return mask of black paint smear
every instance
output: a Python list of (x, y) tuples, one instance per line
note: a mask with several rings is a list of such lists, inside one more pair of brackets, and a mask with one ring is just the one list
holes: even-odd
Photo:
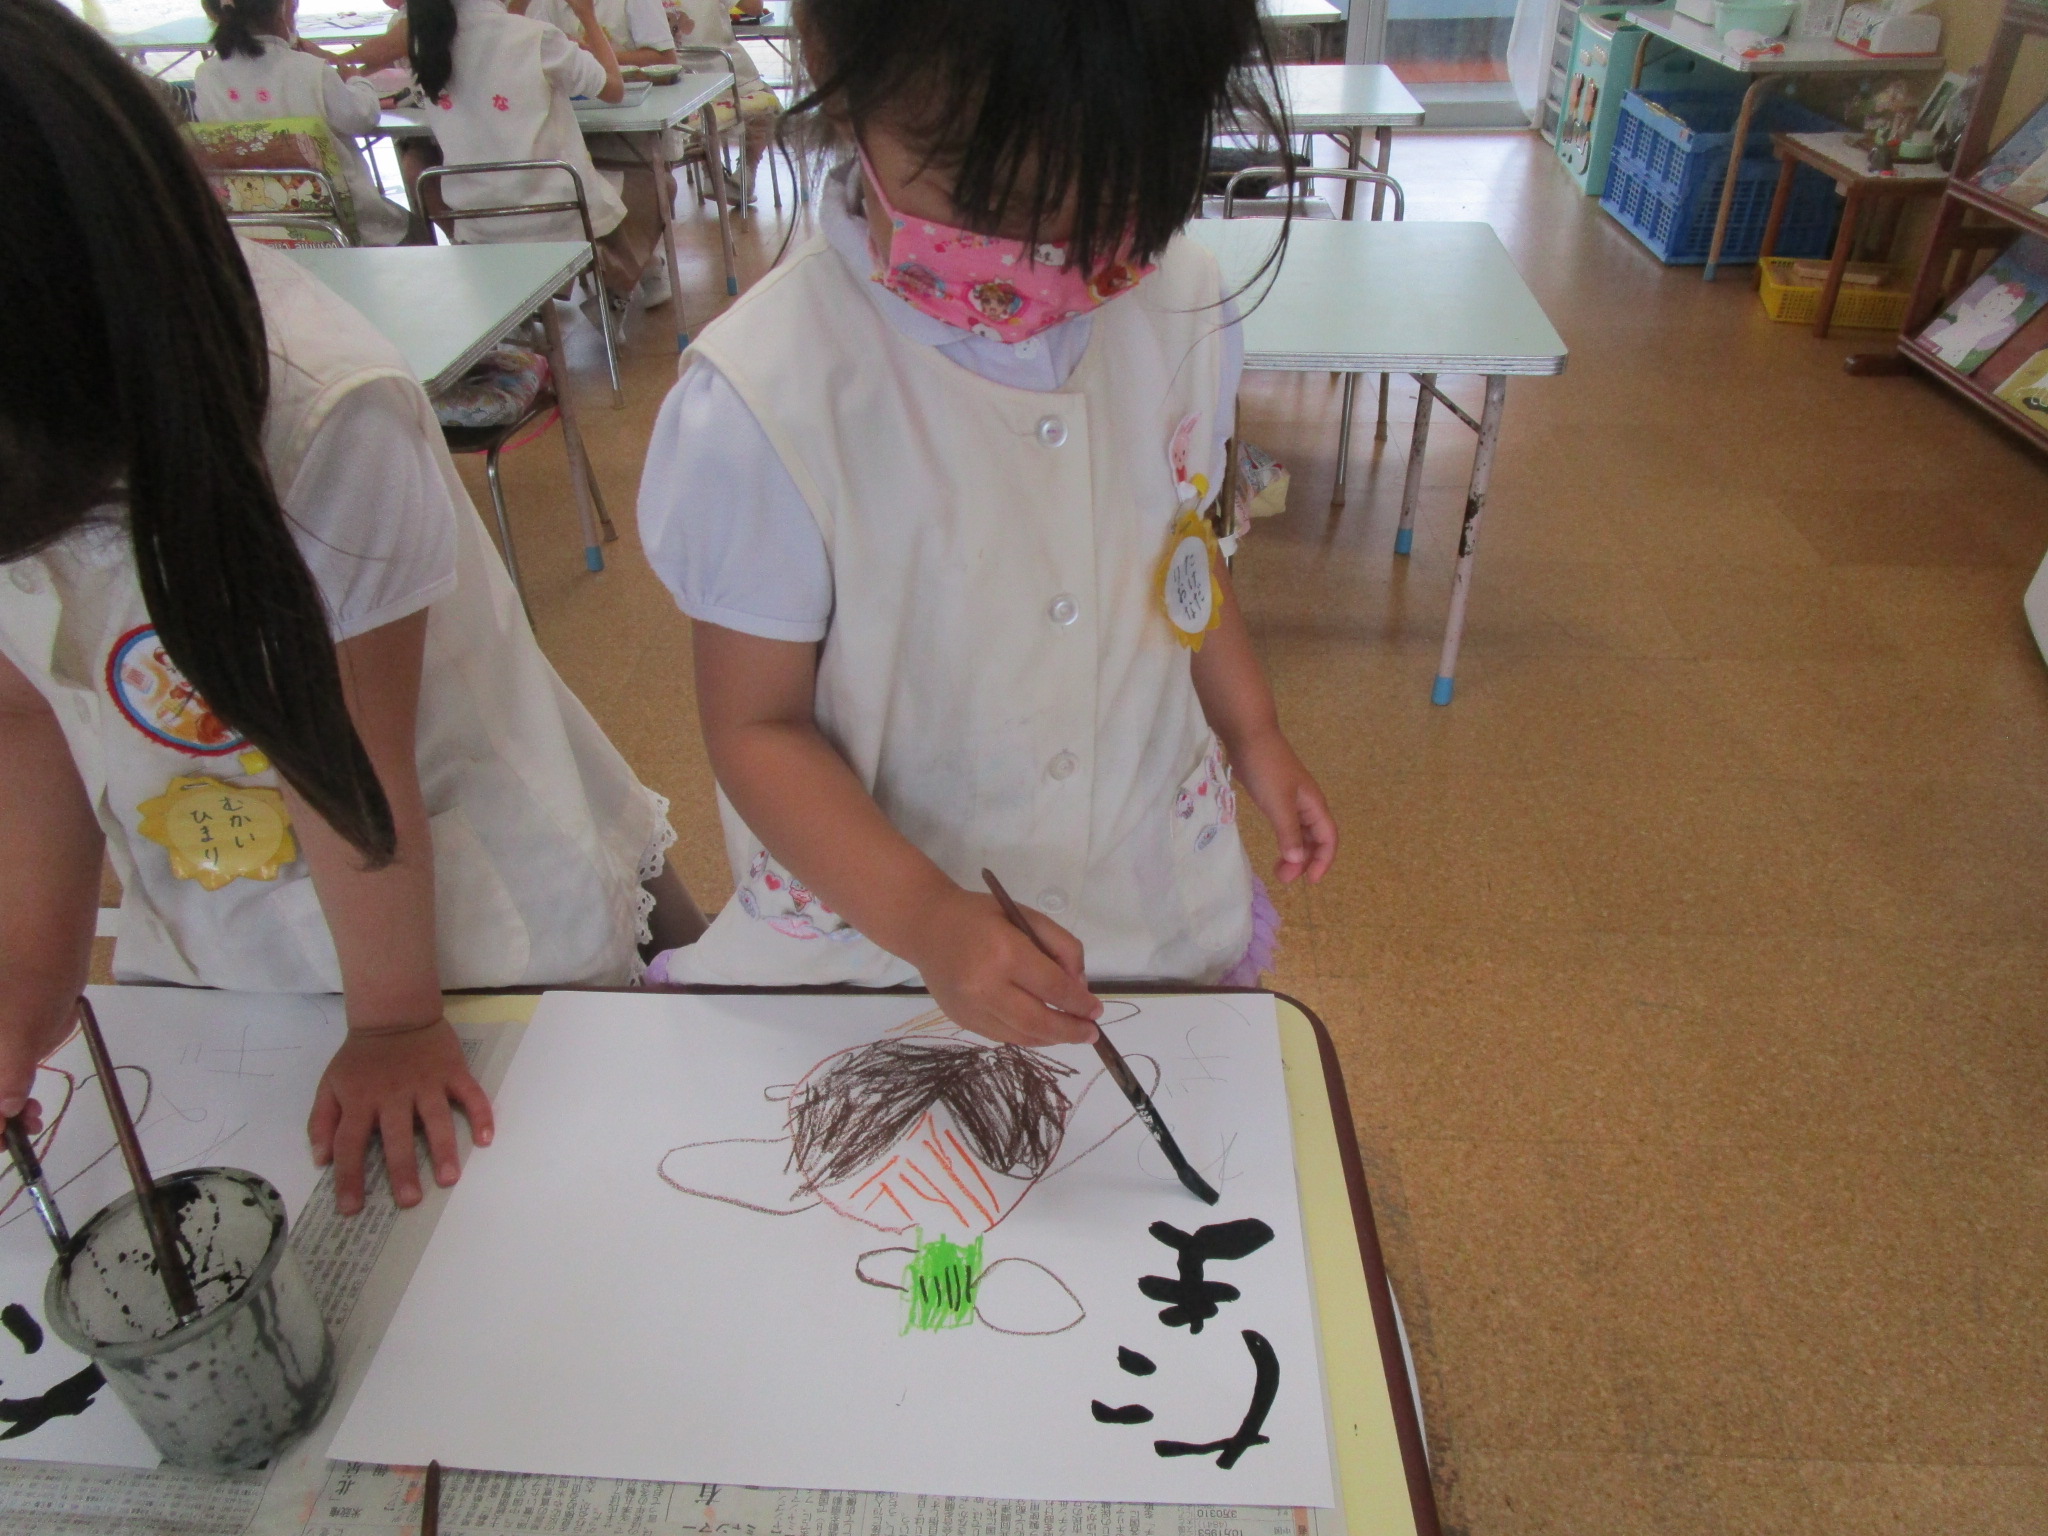
[(44, 1341), (44, 1331), (24, 1306), (18, 1303), (10, 1303), (0, 1308), (0, 1324), (19, 1341), (26, 1354), (33, 1354), (39, 1351)]
[(1120, 1346), (1118, 1352), (1118, 1363), (1121, 1369), (1130, 1374), (1142, 1376), (1153, 1374), (1157, 1368), (1155, 1363), (1147, 1357), (1126, 1347)]
[(1271, 1242), (1275, 1232), (1256, 1217), (1236, 1221), (1206, 1225), (1189, 1235), (1163, 1221), (1153, 1223), (1148, 1229), (1153, 1237), (1178, 1251), (1178, 1279), (1146, 1275), (1138, 1281), (1141, 1292), (1152, 1300), (1170, 1303), (1160, 1314), (1160, 1320), (1169, 1327), (1186, 1325), (1191, 1333), (1200, 1333), (1204, 1322), (1217, 1315), (1221, 1303), (1236, 1300), (1241, 1294), (1235, 1286), (1204, 1279), (1204, 1267), (1207, 1262), (1241, 1259)]
[(1250, 1405), (1236, 1433), (1227, 1439), (1199, 1444), (1163, 1440), (1155, 1442), (1155, 1451), (1162, 1458), (1220, 1453), (1216, 1465), (1225, 1470), (1232, 1468), (1247, 1449), (1270, 1442), (1270, 1438), (1260, 1432), (1276, 1397), (1279, 1380), (1279, 1364), (1273, 1348), (1264, 1336), (1252, 1330), (1243, 1330), (1242, 1337), (1255, 1365), (1255, 1385)]
[(92, 1405), (96, 1394), (105, 1383), (97, 1366), (90, 1366), (33, 1399), (0, 1399), (0, 1422), (9, 1426), (0, 1436), (0, 1440), (14, 1439), (35, 1431), (54, 1418), (81, 1414)]
[(1091, 1410), (1096, 1422), (1126, 1425), (1147, 1423), (1153, 1419), (1153, 1412), (1147, 1407), (1135, 1404), (1119, 1407), (1111, 1407), (1097, 1400), (1091, 1403)]

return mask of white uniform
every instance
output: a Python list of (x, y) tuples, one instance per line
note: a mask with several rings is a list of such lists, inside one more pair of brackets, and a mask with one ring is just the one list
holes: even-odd
[[(1082, 937), (1095, 977), (1216, 980), (1244, 956), (1251, 937), (1251, 884), (1227, 772), (1155, 590), (1155, 577), (1181, 506), (1172, 454), (1196, 450), (1208, 486), (1222, 481), (1212, 445), (1224, 346), (1218, 334), (1219, 277), (1213, 260), (1190, 240), (1175, 241), (1149, 279), (1093, 314), (1090, 346), (1061, 389), (1040, 392), (991, 383), (900, 334), (866, 298), (860, 277), (819, 236), (709, 326), (693, 347), (742, 397), (815, 517), (829, 555), (834, 603), (815, 684), (817, 722), (896, 827), (961, 885), (978, 890), (983, 866)], [(790, 877), (722, 801), (737, 892), (700, 942), (669, 955), (670, 981), (896, 985), (914, 971), (851, 930)]]
[(263, 37), (261, 55), (209, 59), (198, 67), (194, 78), (197, 120), (204, 122), (240, 122), (305, 116), (324, 120), (335, 135), (361, 238), (368, 245), (393, 245), (402, 242), (409, 225), (408, 211), (384, 197), (353, 136), (376, 130), (381, 108), (374, 86), (362, 79), (344, 81), (333, 64), (299, 51), (280, 37)]
[[(539, 652), (516, 597), (444, 449), (430, 407), (399, 355), (352, 310), (284, 256), (245, 244), (269, 332), (271, 394), (263, 446), (341, 639), (427, 606), (429, 617), (418, 721), (418, 768), (434, 841), (440, 980), (446, 988), (555, 983), (625, 984), (638, 974), (636, 941), (649, 904), (639, 882), (657, 869), (672, 835), (664, 802), (644, 788)], [(261, 867), (275, 775), (199, 701), (160, 652), (138, 583), (125, 527), (114, 518), (84, 528), (0, 574), (0, 650), (46, 697), (64, 731), (125, 892), (114, 969), (119, 980), (291, 992), (335, 991), (341, 986), (335, 950), (303, 857)], [(360, 438), (338, 455), (329, 439), (374, 391), (397, 408), (386, 412), (386, 457), (400, 465), (401, 478), (366, 458)], [(409, 506), (390, 506), (378, 488), (400, 483), (405, 462), (425, 462)]]
[[(595, 98), (605, 85), (604, 66), (556, 27), (529, 17), (508, 14), (501, 0), (455, 0), (457, 26), (450, 82), (427, 113), (448, 166), (494, 161), (559, 160), (574, 166), (582, 180), (595, 234), (603, 236), (627, 217), (615, 173), (598, 172), (575, 120), (572, 96)], [(561, 172), (534, 171), (451, 178), (437, 184), (451, 208), (473, 208), (564, 199), (569, 189)], [(584, 234), (577, 216), (570, 212), (461, 221), (454, 225), (457, 241), (475, 243), (582, 239)]]
[[(605, 30), (616, 49), (649, 48), (668, 51), (675, 46), (661, 0), (595, 0), (594, 11), (599, 24)], [(581, 40), (581, 23), (565, 0), (530, 0), (524, 11), (528, 17), (550, 23), (574, 39)]]

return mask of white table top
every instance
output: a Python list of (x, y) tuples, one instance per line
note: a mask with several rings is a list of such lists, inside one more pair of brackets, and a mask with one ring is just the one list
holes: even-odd
[[(210, 46), (214, 31), (213, 24), (203, 15), (194, 14), (129, 34), (110, 35), (109, 40), (116, 49), (128, 53), (158, 51), (193, 50)], [(355, 42), (384, 33), (398, 14), (378, 5), (360, 11), (320, 16), (298, 16), (296, 24), (300, 36), (319, 42)]]
[[(651, 86), (639, 104), (610, 106), (600, 102), (578, 103), (575, 109), (576, 124), (585, 132), (652, 133), (674, 127), (730, 89), (734, 77), (728, 69), (686, 72), (670, 83)], [(378, 131), (396, 140), (431, 135), (427, 108), (386, 109), (379, 117)]]
[(1314, 25), (1333, 23), (1344, 19), (1344, 12), (1329, 0), (1261, 0), (1260, 13), (1270, 22), (1284, 26)]
[(1714, 28), (1678, 15), (1672, 6), (1628, 11), (1627, 19), (1651, 34), (1734, 71), (1753, 74), (1862, 73), (1938, 71), (1945, 67), (1940, 55), (1871, 56), (1829, 39), (1785, 37), (1782, 52), (1750, 59), (1729, 48)]
[[(1246, 367), (1287, 371), (1410, 372), (1545, 375), (1562, 373), (1568, 352), (1490, 225), (1477, 222), (1295, 221), (1282, 265), (1262, 299), (1267, 279), (1258, 279), (1242, 297)], [(1227, 293), (1243, 287), (1272, 248), (1279, 229), (1272, 219), (1195, 220), (1189, 232), (1218, 257)]]
[(735, 35), (741, 42), (751, 38), (777, 40), (788, 39), (794, 35), (790, 16), (791, 0), (766, 0), (765, 14), (759, 22), (744, 22), (735, 17), (733, 25)]
[(1838, 166), (1846, 173), (1861, 177), (1879, 176), (1887, 180), (1945, 182), (1950, 174), (1935, 163), (1897, 164), (1888, 172), (1874, 173), (1868, 170), (1868, 149), (1857, 144), (1859, 136), (1846, 131), (1788, 134), (1788, 138)]
[(286, 254), (356, 309), (400, 350), (429, 393), (444, 388), (591, 262), (590, 247), (582, 242), (528, 242), (523, 243), (287, 250)]
[(1277, 70), (1292, 126), (1301, 130), (1386, 126), (1409, 127), (1422, 125), (1425, 110), (1386, 64), (1287, 64)]

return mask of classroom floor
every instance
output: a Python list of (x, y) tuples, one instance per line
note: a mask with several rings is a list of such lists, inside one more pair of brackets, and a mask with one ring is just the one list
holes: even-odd
[[(1873, 339), (1770, 324), (1739, 269), (1708, 287), (1693, 269), (1663, 269), (1571, 185), (1534, 135), (1400, 136), (1394, 158), (1415, 218), (1492, 221), (1574, 352), (1565, 377), (1512, 385), (1454, 706), (1429, 705), (1471, 438), (1439, 412), (1415, 557), (1391, 555), (1413, 393), (1397, 383), (1391, 441), (1375, 455), (1366, 422), (1347, 508), (1328, 515), (1337, 393), (1325, 376), (1249, 375), (1246, 432), (1293, 466), (1293, 509), (1248, 541), (1237, 580), (1294, 738), (1331, 795), (1346, 841), (1322, 888), (1282, 894), (1285, 951), (1273, 983), (1319, 1011), (1340, 1045), (1391, 1275), (1411, 1334), (1445, 1529), (1470, 1536), (2031, 1533), (2048, 1527), (2048, 675), (2023, 624), (2019, 597), (2048, 540), (2048, 464), (1918, 378), (1848, 379), (1839, 360)], [(673, 799), (680, 868), (707, 908), (729, 890), (693, 711), (688, 630), (636, 554), (631, 517), (644, 440), (675, 363), (661, 323), (638, 323), (624, 411), (590, 390), (583, 418), (621, 535), (601, 578), (583, 573), (558, 442), (552, 436), (507, 457), (506, 475), (541, 642), (644, 778)], [(683, 283), (695, 324), (715, 308), (715, 228), (704, 214), (687, 225)], [(741, 241), (749, 277), (772, 257), (780, 228), (764, 217)]]

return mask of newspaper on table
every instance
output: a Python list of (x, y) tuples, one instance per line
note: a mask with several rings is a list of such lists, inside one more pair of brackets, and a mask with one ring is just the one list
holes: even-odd
[[(342, 1373), (336, 1404), (320, 1428), (268, 1470), (231, 1476), (0, 1460), (0, 1531), (20, 1536), (415, 1536), (424, 1469), (330, 1461), (324, 1453), (429, 1238), (446, 1192), (433, 1191), (415, 1212), (398, 1212), (373, 1150), (365, 1211), (345, 1219), (335, 1209), (330, 1170), (301, 1214), (292, 1239), (338, 1342)], [(1342, 1510), (992, 1500), (449, 1471), (442, 1482), (441, 1525), (444, 1536), (1346, 1536)], [(494, 1091), (522, 1031), (516, 1026), (462, 1027), (465, 1050), (485, 1087)]]

